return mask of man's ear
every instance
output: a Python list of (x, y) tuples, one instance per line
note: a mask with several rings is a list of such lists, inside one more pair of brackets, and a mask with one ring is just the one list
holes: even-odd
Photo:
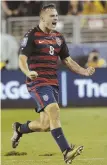
[(41, 14), (40, 18), (44, 23), (45, 21), (43, 14), (42, 16)]

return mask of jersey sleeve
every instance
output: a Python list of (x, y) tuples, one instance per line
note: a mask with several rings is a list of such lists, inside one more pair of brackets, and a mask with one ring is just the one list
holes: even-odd
[(27, 57), (31, 55), (33, 47), (33, 34), (32, 36), (33, 31), (29, 30), (25, 35), (21, 41), (19, 50), (19, 54), (23, 54), (27, 56)]
[(59, 56), (61, 60), (63, 60), (68, 57), (70, 56), (69, 53), (68, 47), (65, 40), (63, 36), (62, 37), (62, 41), (63, 41), (60, 52), (59, 51)]

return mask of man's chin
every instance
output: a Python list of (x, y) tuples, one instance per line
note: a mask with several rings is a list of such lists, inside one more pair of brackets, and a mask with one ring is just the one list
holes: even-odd
[(51, 30), (56, 30), (56, 26), (54, 27), (52, 27)]
[(51, 28), (48, 27), (47, 29), (50, 31), (56, 30), (56, 25), (55, 27), (51, 27)]

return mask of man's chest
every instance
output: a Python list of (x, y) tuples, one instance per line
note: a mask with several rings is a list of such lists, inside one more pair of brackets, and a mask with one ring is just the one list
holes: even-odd
[(60, 36), (39, 36), (37, 35), (34, 40), (34, 48), (35, 48), (37, 52), (46, 54), (47, 55), (58, 55), (59, 51), (60, 52), (62, 45), (62, 40)]

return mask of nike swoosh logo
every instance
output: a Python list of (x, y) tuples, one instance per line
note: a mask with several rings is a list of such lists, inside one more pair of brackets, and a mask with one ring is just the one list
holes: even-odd
[(60, 135), (56, 138), (60, 138), (61, 135)]
[(39, 41), (39, 43), (43, 43), (45, 41)]

